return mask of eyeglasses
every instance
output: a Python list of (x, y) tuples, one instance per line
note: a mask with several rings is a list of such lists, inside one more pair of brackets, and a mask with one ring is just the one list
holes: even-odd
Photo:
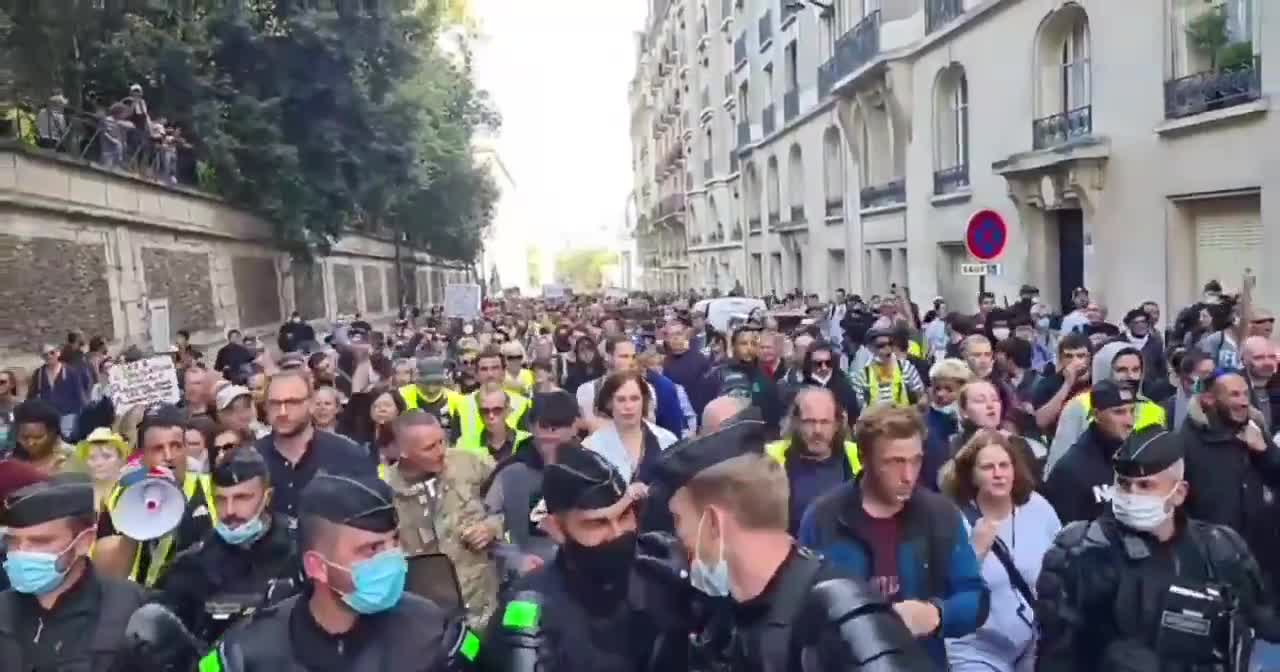
[(215, 448), (219, 451), (229, 451), (237, 449), (239, 446), (239, 444), (235, 442), (230, 442), (228, 443), (215, 444)]
[(524, 356), (519, 355), (509, 355), (505, 357), (509, 361), (522, 361)]
[(496, 416), (506, 411), (506, 406), (497, 406), (495, 407), (480, 407), (480, 413), (485, 416)]
[(832, 360), (813, 360), (811, 365), (815, 368), (828, 368), (828, 369), (832, 367)]

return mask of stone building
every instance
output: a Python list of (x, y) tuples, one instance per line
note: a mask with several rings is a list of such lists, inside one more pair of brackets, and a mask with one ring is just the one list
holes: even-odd
[[(831, 0), (675, 0), (654, 4), (631, 91), (638, 193), (660, 206), (662, 196), (652, 176), (668, 171), (686, 180), (680, 216), (650, 217), (637, 238), (682, 226), (687, 236), (689, 286), (724, 289), (739, 277), (755, 293), (801, 288), (827, 296), (839, 286), (865, 294), (886, 292), (893, 283), (910, 285), (917, 301), (939, 294), (958, 307), (974, 305), (977, 280), (960, 274), (965, 223), (976, 210), (996, 210), (1011, 232), (1000, 276), (988, 278), (988, 288), (1014, 299), (1021, 283), (1037, 285), (1054, 304), (1076, 286), (1087, 286), (1118, 312), (1149, 298), (1172, 306), (1187, 303), (1208, 278), (1236, 287), (1242, 271), (1280, 253), (1280, 228), (1262, 226), (1264, 211), (1279, 208), (1280, 168), (1263, 150), (1280, 140), (1280, 126), (1270, 108), (1272, 92), (1280, 90), (1280, 72), (1260, 67), (1264, 52), (1280, 44), (1280, 13), (1259, 0)], [(1280, 274), (1260, 273), (1262, 300), (1280, 300)], [(654, 155), (654, 137), (679, 139), (680, 149)]]
[(167, 344), (180, 328), (189, 330), (196, 345), (217, 345), (232, 327), (253, 334), (274, 333), (286, 315), (295, 309), (320, 324), (359, 312), (373, 321), (387, 320), (398, 311), (397, 286), (409, 303), (441, 302), (446, 283), (468, 281), (470, 269), (433, 262), (426, 254), (400, 250), (401, 280), (397, 283), (395, 249), (390, 241), (357, 234), (339, 240), (328, 256), (304, 263), (274, 246), (269, 224), (220, 200), (194, 190), (167, 186), (7, 141), (0, 144), (0, 332), (0, 364), (32, 364), (42, 342), (61, 343), (70, 328), (105, 337), (113, 346)]

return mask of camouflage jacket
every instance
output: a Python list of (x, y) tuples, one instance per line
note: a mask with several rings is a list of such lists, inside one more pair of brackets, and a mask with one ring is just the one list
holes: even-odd
[(407, 554), (444, 553), (455, 565), (470, 625), (483, 628), (495, 606), (498, 583), (496, 564), (488, 551), (475, 552), (462, 543), (462, 531), (477, 522), (490, 526), (496, 540), (501, 541), (504, 530), (502, 512), (491, 512), (486, 509), (481, 489), (494, 467), (490, 457), (451, 448), (446, 454), (444, 472), (439, 476), (424, 482), (409, 483), (396, 468), (389, 469), (386, 480), (395, 493), (394, 503), (398, 514), (401, 544)]

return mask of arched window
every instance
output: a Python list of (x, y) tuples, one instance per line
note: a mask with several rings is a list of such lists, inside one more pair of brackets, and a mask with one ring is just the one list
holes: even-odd
[(1036, 107), (1038, 113), (1032, 129), (1035, 148), (1049, 147), (1092, 133), (1091, 62), (1090, 34), (1088, 16), (1083, 8), (1075, 4), (1068, 4), (1048, 17), (1041, 26), (1036, 53), (1039, 66)]
[(766, 165), (767, 204), (768, 218), (771, 227), (776, 227), (780, 222), (780, 191), (778, 162), (776, 157), (770, 157)]
[(844, 167), (844, 158), (839, 129), (832, 125), (824, 132), (823, 141), (824, 159), (823, 163), (824, 175), (824, 189), (827, 217), (839, 216), (843, 213), (845, 176)]
[(968, 165), (969, 161), (968, 102), (967, 80), (964, 69), (960, 64), (954, 63), (940, 72), (935, 86), (934, 105), (935, 136), (934, 141), (935, 194), (951, 193), (969, 185)]
[(760, 181), (754, 163), (748, 163), (746, 167), (746, 182), (745, 204), (749, 230), (758, 230), (761, 224), (760, 203), (762, 197)]
[(805, 221), (804, 202), (804, 171), (801, 148), (799, 144), (793, 144), (789, 152), (788, 167), (788, 187), (790, 211), (789, 220), (792, 224), (797, 224)]

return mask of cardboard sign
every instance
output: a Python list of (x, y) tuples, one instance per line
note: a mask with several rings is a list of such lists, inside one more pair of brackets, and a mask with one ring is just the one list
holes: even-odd
[(176, 404), (180, 399), (177, 372), (172, 358), (168, 356), (157, 356), (129, 363), (118, 363), (110, 369), (108, 381), (112, 400), (118, 410), (138, 404), (147, 405), (158, 403)]
[(444, 313), (447, 318), (461, 318), (467, 320), (475, 319), (480, 316), (481, 300), (481, 287), (477, 284), (450, 284), (445, 287)]

